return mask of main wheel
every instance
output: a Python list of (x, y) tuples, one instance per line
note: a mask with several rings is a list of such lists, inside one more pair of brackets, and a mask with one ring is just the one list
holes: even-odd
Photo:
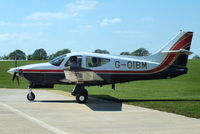
[(78, 103), (86, 103), (88, 99), (88, 96), (84, 94), (82, 95), (80, 95), (76, 96), (76, 101), (77, 99)]
[(35, 94), (32, 92), (31, 92), (27, 94), (27, 99), (30, 101), (34, 101), (35, 97)]
[(76, 101), (77, 99), (78, 103), (86, 103), (88, 100), (88, 91), (84, 89), (84, 92), (79, 95), (76, 96)]

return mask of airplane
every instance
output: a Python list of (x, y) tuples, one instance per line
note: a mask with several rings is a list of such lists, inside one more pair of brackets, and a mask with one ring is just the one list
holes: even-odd
[(59, 56), (49, 62), (45, 63), (33, 64), (12, 68), (7, 72), (13, 75), (13, 81), (20, 76), (25, 78), (29, 83), (29, 91), (26, 98), (30, 101), (34, 101), (35, 95), (32, 90), (34, 88), (53, 88), (55, 84), (71, 84), (76, 86), (71, 93), (74, 97), (75, 96), (78, 103), (86, 103), (88, 100), (88, 91), (84, 88), (87, 86), (101, 86), (111, 84), (113, 89), (115, 89), (115, 84), (139, 80), (167, 79), (176, 77), (187, 73), (188, 70), (186, 66), (188, 59), (188, 55), (193, 54), (190, 50), (191, 42), (192, 42), (193, 32), (185, 31), (180, 31), (175, 37), (170, 40), (159, 50), (156, 53), (149, 56), (117, 56), (105, 54), (89, 53), (70, 53)]

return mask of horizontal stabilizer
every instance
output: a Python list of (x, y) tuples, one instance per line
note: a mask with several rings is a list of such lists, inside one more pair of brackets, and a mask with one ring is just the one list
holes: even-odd
[(182, 54), (190, 55), (194, 52), (189, 51), (185, 49), (181, 49), (179, 50), (174, 50), (166, 51), (162, 51), (162, 53), (170, 53), (179, 54), (177, 53)]

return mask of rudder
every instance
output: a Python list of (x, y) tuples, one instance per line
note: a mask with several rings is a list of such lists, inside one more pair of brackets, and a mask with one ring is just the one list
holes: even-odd
[(175, 57), (177, 57), (173, 63), (172, 65), (184, 67), (186, 67), (188, 59), (188, 55), (192, 54), (192, 52), (190, 52), (190, 48), (193, 34), (193, 32), (185, 32), (183, 36), (171, 47), (169, 51), (161, 51), (164, 53), (172, 54), (176, 54), (177, 56)]

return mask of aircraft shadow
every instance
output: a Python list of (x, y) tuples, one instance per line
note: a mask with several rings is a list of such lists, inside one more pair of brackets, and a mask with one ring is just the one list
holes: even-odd
[(90, 95), (91, 97), (96, 99), (103, 100), (101, 103), (96, 103), (96, 105), (91, 103), (92, 102), (87, 103), (86, 105), (95, 111), (121, 111), (122, 109), (122, 104), (128, 102), (200, 102), (200, 99), (120, 99), (107, 95)]
[[(91, 110), (96, 111), (122, 111), (122, 102), (113, 101), (113, 100), (117, 99), (113, 97), (108, 95), (90, 95), (89, 97), (89, 101), (84, 105), (87, 105)], [(110, 98), (108, 99), (103, 99), (105, 98)]]
[(33, 102), (37, 102), (48, 103), (78, 103), (74, 100), (36, 100)]
[[(200, 102), (200, 99), (118, 99), (114, 97), (107, 95), (89, 95), (89, 99), (87, 103), (83, 105), (85, 105), (89, 108), (94, 111), (122, 111), (122, 103), (127, 102), (188, 102), (186, 101), (193, 102)], [(75, 100), (35, 100), (34, 102), (51, 103), (77, 103), (77, 101)]]
[[(120, 102), (113, 101), (110, 99), (117, 99), (115, 98), (114, 98), (108, 95), (90, 95), (89, 98), (88, 102), (85, 104), (83, 105), (85, 105), (91, 109), (91, 110), (96, 111), (121, 111), (122, 109), (122, 103)], [(77, 103), (77, 101), (75, 100), (36, 100), (33, 102), (48, 103)], [(107, 100), (102, 98), (110, 98)]]

